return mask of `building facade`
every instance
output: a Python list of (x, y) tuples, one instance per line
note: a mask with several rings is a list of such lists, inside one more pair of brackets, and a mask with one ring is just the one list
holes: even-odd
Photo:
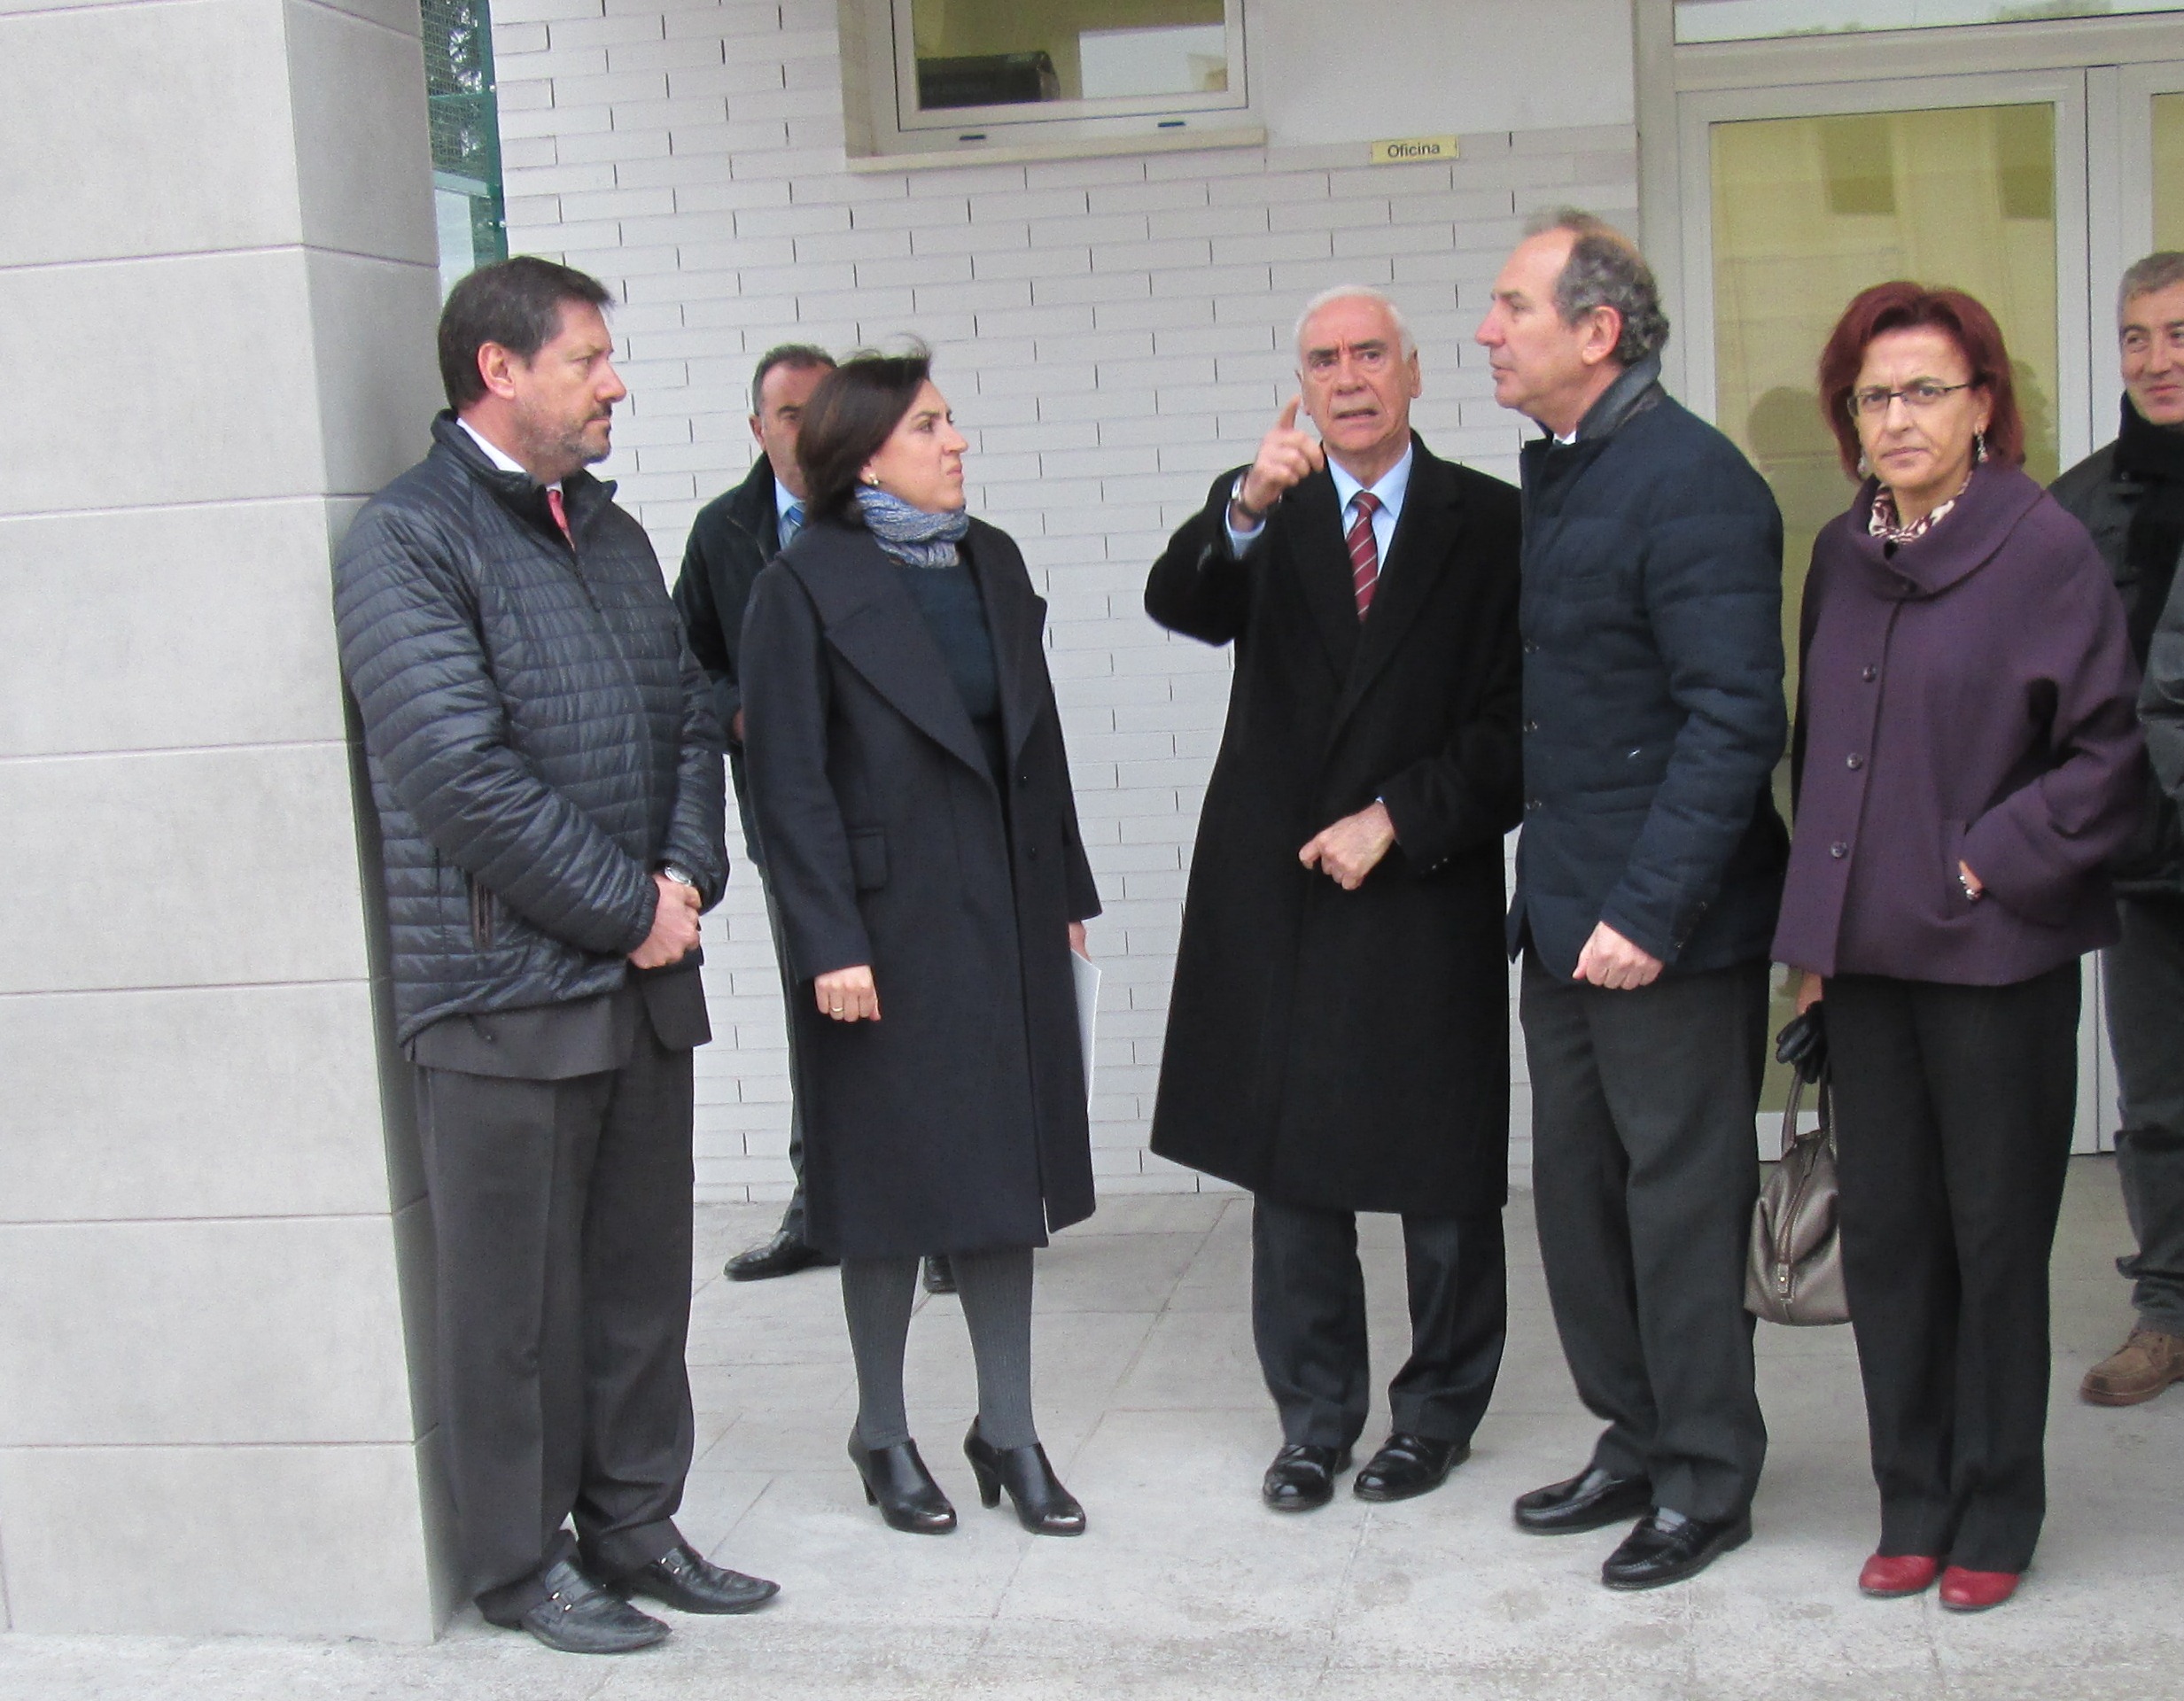
[[(2044, 6), (2036, 22), (1981, 0), (1871, 0), (1869, 27), (1811, 34), (1842, 11), (1801, 0), (1368, 0), (1333, 10), (1254, 0), (499, 0), (490, 64), (509, 250), (562, 256), (610, 283), (630, 390), (609, 467), (672, 572), (692, 514), (749, 466), (747, 383), (757, 353), (786, 338), (848, 347), (920, 334), (968, 437), (974, 509), (1017, 536), (1051, 608), (1050, 649), (1104, 913), (1092, 936), (1106, 974), (1093, 1131), (1106, 1190), (1197, 1186), (1143, 1151), (1190, 845), (1227, 697), (1226, 656), (1161, 633), (1139, 607), (1149, 561), (1294, 391), (1291, 332), (1302, 300), (1338, 281), (1378, 284), (1406, 309), (1426, 365), (1418, 426), (1440, 452), (1512, 478), (1519, 439), (1469, 339), (1496, 266), (1534, 209), (1574, 201), (1640, 232), (1669, 292), (1672, 388), (1740, 440), (1777, 486), (1795, 540), (1846, 500), (1808, 393), (1820, 334), (1855, 287), (1906, 271), (1970, 287), (1995, 305), (2037, 398), (2035, 470), (2068, 463), (2112, 431), (2111, 294), (2129, 257), (2184, 237), (2184, 30), (2172, 5)], [(489, 252), (497, 214), (475, 134), (434, 165), (416, 0), (0, 0), (0, 290), (9, 365), (31, 388), (0, 491), (0, 819), (5, 819), (0, 1058), (0, 1596), (11, 1627), (430, 1635), (446, 1615), (428, 1358), (431, 1256), (401, 1068), (385, 1050), (369, 854), (330, 636), (326, 556), (359, 500), (423, 453), (439, 259), (454, 232)], [(699, 1182), (712, 1200), (775, 1198), (789, 1185), (781, 999), (754, 885), (741, 879), (712, 928), (707, 972), (719, 1043), (700, 1056)], [(2104, 1054), (2088, 1024), (2085, 1138), (2099, 1140)]]

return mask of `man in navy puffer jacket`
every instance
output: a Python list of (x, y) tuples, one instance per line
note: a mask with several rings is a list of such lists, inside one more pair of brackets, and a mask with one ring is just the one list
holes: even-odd
[(672, 1521), (692, 1456), (693, 1423), (685, 1359), (691, 1257), (692, 1049), (710, 1037), (698, 967), (698, 917), (725, 886), (723, 737), (644, 532), (584, 468), (608, 454), (612, 405), (624, 397), (595, 280), (545, 260), (521, 258), (478, 270), (453, 291), (441, 318), (439, 356), (452, 411), (435, 421), (431, 453), (364, 508), (338, 550), (333, 579), (343, 672), (360, 709), (382, 850), (398, 1043), (417, 1068), (420, 1131), (437, 1244), (439, 1396), (464, 1583), (486, 1618), (567, 1651), (621, 1652), (657, 1641), (667, 1628), (620, 1597), (636, 1592), (690, 1612), (742, 1612), (772, 1596), (774, 1586), (711, 1565), (684, 1543)]
[(1768, 487), (1733, 446), (1662, 391), (1658, 354), (1669, 330), (1649, 268), (1628, 240), (1586, 214), (1549, 214), (1504, 267), (1477, 339), (1488, 349), (1498, 400), (1547, 429), (1523, 450), (1522, 643), (1525, 810), (1508, 943), (1523, 959), (1520, 1005), (1533, 1090), (1535, 1202), (1550, 1299), (1580, 1397), (1608, 1426), (1579, 1475), (1519, 1498), (1517, 1523), (1543, 1534), (1638, 1519), (1602, 1571), (1610, 1588), (1647, 1588), (1690, 1576), (1749, 1535), (1749, 1505), (1766, 1451), (1742, 1282), (1758, 1173), (1754, 1119), (1764, 1048), (1771, 939), (1788, 844), (1768, 785), (1787, 736), (1780, 620), (1781, 523)]

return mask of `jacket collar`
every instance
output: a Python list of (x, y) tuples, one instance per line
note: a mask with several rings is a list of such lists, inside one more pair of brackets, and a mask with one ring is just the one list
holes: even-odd
[[(467, 473), (519, 519), (558, 545), (563, 538), (548, 503), (546, 486), (525, 472), (507, 472), (495, 466), (450, 410), (443, 410), (431, 423), (436, 453), (446, 453), (461, 464)], [(580, 538), (613, 498), (617, 485), (579, 469), (562, 479), (563, 500), (572, 533)]]
[(779, 549), (779, 530), (773, 469), (770, 461), (762, 454), (742, 481), (729, 492), (724, 508), (727, 517), (757, 543), (766, 558), (770, 559)]
[(1589, 408), (1578, 426), (1574, 441), (1582, 444), (1611, 436), (1633, 416), (1659, 400), (1661, 362), (1658, 354), (1652, 354), (1626, 369)]
[[(913, 725), (990, 782), (999, 783), (932, 634), (901, 578), (907, 571), (886, 555), (867, 531), (836, 519), (808, 522), (793, 550), (776, 558), (811, 594), (828, 642), (868, 685)], [(993, 528), (975, 520), (962, 549), (981, 591), (994, 649), (1007, 754), (1014, 761), (1044, 705), (1039, 608), (1022, 579), (1004, 570), (1008, 541)]]
[(1933, 596), (1971, 576), (2001, 551), (2019, 523), (2045, 495), (2041, 486), (2019, 469), (1992, 461), (1978, 466), (1950, 513), (1918, 540), (1893, 546), (1865, 531), (1878, 481), (1867, 479), (1845, 521), (1848, 549), (1877, 580), (1883, 594), (1900, 601)]

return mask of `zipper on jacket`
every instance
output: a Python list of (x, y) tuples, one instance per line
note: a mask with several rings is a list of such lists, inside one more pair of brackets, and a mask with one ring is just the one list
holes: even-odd
[(483, 950), (491, 947), (494, 933), (491, 893), (471, 877), (466, 876), (470, 899), (470, 924), (474, 947)]

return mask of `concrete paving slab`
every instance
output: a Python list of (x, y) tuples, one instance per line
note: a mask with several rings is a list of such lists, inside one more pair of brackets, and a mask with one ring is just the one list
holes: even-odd
[[(1773, 1441), (1750, 1543), (1685, 1586), (1631, 1596), (1603, 1590), (1597, 1572), (1621, 1532), (1539, 1540), (1508, 1523), (1509, 1500), (1582, 1464), (1598, 1425), (1577, 1402), (1554, 1339), (1525, 1194), (1510, 1209), (1512, 1332), (1503, 1378), (1470, 1459), (1433, 1495), (1372, 1507), (1343, 1492), (1322, 1512), (1284, 1518), (1259, 1506), (1255, 1484), (1279, 1437), (1250, 1346), (1247, 1200), (1233, 1195), (1120, 1198), (1042, 1257), (1036, 1338), (1042, 1432), (1064, 1478), (1087, 1503), (1092, 1529), (1075, 1542), (1037, 1538), (978, 1503), (957, 1446), (975, 1405), (975, 1373), (957, 1301), (923, 1298), (913, 1319), (908, 1377), (913, 1426), (962, 1523), (950, 1537), (909, 1538), (882, 1526), (843, 1455), (856, 1395), (833, 1271), (742, 1285), (720, 1278), (719, 1262), (771, 1230), (775, 1207), (706, 1207), (700, 1215), (691, 1356), (702, 1450), (681, 1515), (685, 1533), (716, 1560), (780, 1579), (783, 1597), (748, 1619), (673, 1618), (667, 1644), (622, 1660), (571, 1659), (460, 1613), (436, 1644), (0, 1635), (0, 1701), (1472, 1701), (1473, 1697), (1701, 1701), (2184, 1701), (2176, 1579), (2184, 1570), (2184, 1394), (2120, 1412), (2079, 1404), (2077, 1376), (2120, 1340), (2130, 1318), (2112, 1257), (2128, 1240), (2109, 1161), (2074, 1163), (2056, 1260), (2049, 1528), (2019, 1599), (1996, 1613), (1958, 1619), (1925, 1598), (1870, 1603), (1854, 1586), (1877, 1525), (1854, 1342), (1847, 1330), (1758, 1329), (1760, 1390)], [(1398, 1225), (1372, 1218), (1363, 1226), (1377, 1377), (1394, 1372), (1406, 1334)], [(1387, 1425), (1377, 1400), (1365, 1444)]]

